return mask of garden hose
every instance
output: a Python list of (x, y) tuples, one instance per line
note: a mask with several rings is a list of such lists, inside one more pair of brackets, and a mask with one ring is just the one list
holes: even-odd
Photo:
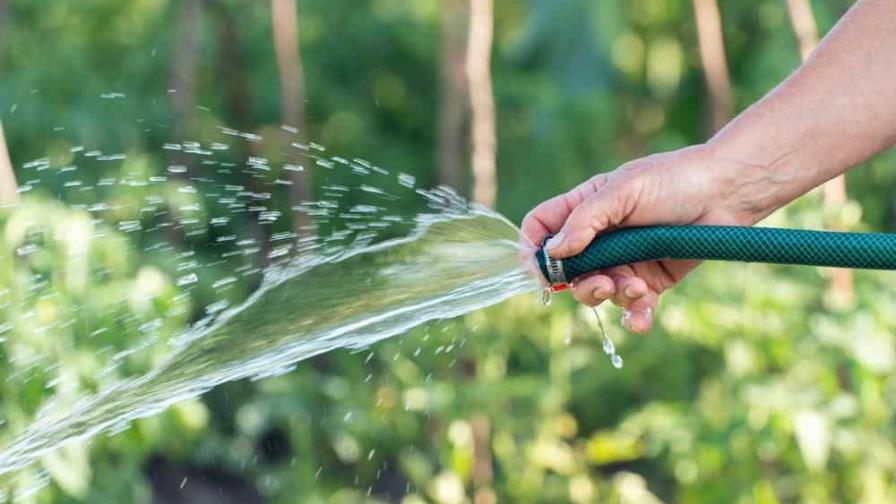
[(691, 225), (624, 228), (601, 234), (577, 255), (562, 259), (552, 259), (541, 246), (536, 253), (536, 263), (552, 290), (563, 290), (569, 282), (582, 275), (615, 266), (651, 260), (676, 259), (734, 261), (867, 269), (896, 270), (896, 234), (838, 232), (752, 227)]

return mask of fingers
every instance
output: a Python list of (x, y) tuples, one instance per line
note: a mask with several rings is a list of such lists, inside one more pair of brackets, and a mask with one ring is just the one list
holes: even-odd
[(651, 328), (653, 319), (653, 314), (658, 297), (656, 293), (650, 291), (629, 304), (625, 307), (622, 318), (622, 325), (627, 329), (633, 332), (640, 333), (645, 333)]
[(540, 246), (544, 236), (555, 233), (560, 230), (575, 207), (582, 203), (584, 197), (580, 192), (573, 190), (550, 199), (540, 204), (527, 214), (523, 220), (521, 227), (522, 236), (536, 246)]
[(528, 241), (531, 245), (540, 246), (545, 235), (557, 233), (564, 226), (573, 211), (607, 183), (608, 174), (601, 174), (585, 182), (568, 192), (557, 196), (542, 203), (527, 214), (523, 220), (521, 227), (522, 240)]
[(613, 281), (615, 294), (611, 298), (612, 302), (624, 309), (622, 323), (625, 328), (636, 333), (643, 333), (648, 331), (652, 324), (652, 316), (658, 297), (658, 292), (649, 286), (644, 277), (636, 275), (635, 271), (628, 265), (610, 270), (605, 274)]
[(564, 206), (561, 201), (561, 196), (558, 196), (542, 203), (529, 212), (524, 218), (521, 225), (521, 241), (532, 246), (539, 247), (544, 236), (554, 233), (559, 230), (568, 215), (568, 211), (564, 212)]
[(644, 280), (636, 276), (630, 275), (626, 275), (612, 274), (611, 278), (613, 279), (615, 286), (615, 294), (612, 299), (614, 304), (623, 307), (628, 306), (648, 293), (648, 286)]
[(634, 276), (612, 272), (608, 274), (595, 274), (577, 279), (571, 287), (571, 293), (576, 300), (588, 306), (596, 306), (609, 299), (615, 304), (624, 308), (622, 324), (627, 330), (638, 333), (645, 333), (651, 328), (654, 309), (659, 295), (649, 288), (642, 278)]
[(644, 333), (651, 329), (653, 312), (658, 298), (658, 292), (649, 286), (643, 277), (637, 275), (631, 267), (624, 266), (607, 271), (606, 274), (607, 278), (612, 280), (614, 295), (610, 298), (613, 303), (623, 308), (622, 325), (631, 332)]
[(588, 306), (596, 306), (608, 299), (614, 296), (616, 287), (613, 281), (609, 276), (602, 274), (595, 274), (577, 279), (571, 286), (571, 293), (576, 300)]
[(560, 259), (574, 255), (582, 251), (595, 237), (599, 233), (611, 226), (620, 223), (630, 210), (627, 186), (615, 184), (608, 180), (604, 180), (585, 201), (573, 209), (560, 231), (547, 244), (547, 251), (552, 257)]

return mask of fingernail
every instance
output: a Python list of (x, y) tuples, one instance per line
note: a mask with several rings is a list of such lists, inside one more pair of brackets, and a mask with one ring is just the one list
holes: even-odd
[(630, 298), (634, 298), (638, 296), (638, 294), (634, 286), (629, 285), (624, 289), (624, 293), (626, 297)]
[(652, 310), (648, 308), (644, 310), (636, 312), (624, 312), (623, 319), (623, 325), (629, 330), (636, 332), (644, 332), (649, 328), (652, 316)]
[(560, 245), (565, 238), (565, 233), (561, 231), (561, 232), (549, 239), (545, 245), (546, 250), (550, 252), (551, 251)]
[(605, 288), (601, 287), (597, 287), (599, 288), (594, 289), (592, 293), (592, 297), (598, 300), (605, 300), (608, 296), (609, 298), (608, 293)]

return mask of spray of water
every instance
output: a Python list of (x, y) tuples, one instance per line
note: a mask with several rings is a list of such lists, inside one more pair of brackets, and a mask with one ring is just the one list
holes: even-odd
[[(108, 382), (99, 392), (72, 402), (50, 401), (35, 416), (35, 420), (0, 450), (0, 475), (22, 468), (68, 442), (125, 429), (132, 420), (154, 414), (175, 403), (192, 398), (223, 382), (247, 378), (258, 379), (288, 372), (304, 359), (338, 348), (362, 348), (428, 321), (455, 317), (540, 288), (519, 260), (518, 229), (498, 213), (470, 204), (448, 189), (419, 190), (412, 175), (392, 173), (365, 160), (326, 156), (323, 145), (293, 142), (288, 147), (307, 161), (300, 164), (280, 163), (256, 156), (241, 160), (231, 142), (258, 143), (261, 136), (221, 127), (219, 137), (207, 142), (166, 143), (162, 149), (177, 155), (164, 173), (148, 173), (124, 154), (110, 154), (82, 145), (72, 145), (66, 166), (54, 166), (51, 158), (36, 159), (21, 166), (23, 201), (45, 188), (98, 224), (92, 233), (132, 234), (149, 249), (177, 256), (175, 282), (184, 295), (190, 295), (202, 279), (216, 291), (228, 289), (241, 277), (265, 276), (259, 287), (247, 298), (229, 309), (223, 298), (205, 308), (210, 315), (168, 343), (166, 358), (145, 374)], [(304, 233), (262, 231), (291, 218), (277, 210), (277, 194), (292, 183), (288, 171), (310, 171), (319, 188), (316, 201), (305, 201), (289, 210), (307, 215), (311, 221)], [(170, 240), (169, 236), (214, 236), (218, 256), (204, 259)], [(115, 354), (102, 374), (114, 377), (123, 358), (142, 351), (157, 337), (150, 333), (159, 321), (144, 324), (150, 331), (135, 347)], [(115, 189), (142, 193), (137, 214), (117, 218)], [(39, 296), (47, 282), (35, 276), (28, 296)], [(26, 243), (16, 252), (24, 257), (45, 245)], [(74, 320), (61, 320), (40, 330), (50, 331), (72, 324)], [(617, 367), (622, 365), (612, 346), (605, 349)], [(256, 236), (239, 235), (240, 229), (254, 229)], [(88, 173), (102, 174), (93, 181), (84, 176)]]
[[(68, 408), (48, 408), (0, 454), (0, 474), (26, 466), (42, 455), (70, 441), (124, 429), (131, 420), (157, 413), (171, 404), (197, 396), (221, 383), (242, 378), (260, 378), (287, 372), (299, 361), (336, 348), (357, 348), (366, 346), (430, 320), (454, 317), (539, 288), (518, 260), (518, 229), (498, 214), (470, 204), (446, 189), (427, 191), (414, 191), (429, 209), (415, 218), (412, 232), (407, 236), (377, 242), (376, 219), (361, 227), (348, 246), (326, 248), (327, 240), (309, 241), (297, 258), (270, 270), (260, 288), (243, 303), (203, 321), (175, 340), (165, 361), (146, 375), (118, 382)], [(357, 214), (366, 213), (368, 208), (354, 208)], [(368, 185), (367, 193), (378, 189)]]

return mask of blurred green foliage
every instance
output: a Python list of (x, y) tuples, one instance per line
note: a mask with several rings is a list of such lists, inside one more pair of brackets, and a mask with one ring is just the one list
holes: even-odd
[[(839, 310), (826, 296), (824, 272), (810, 268), (708, 264), (663, 299), (656, 327), (647, 338), (629, 336), (609, 324), (626, 367), (616, 371), (604, 357), (591, 313), (562, 298), (545, 310), (532, 299), (518, 299), (457, 320), (428, 325), (363, 352), (336, 351), (316, 358), (288, 374), (256, 382), (231, 383), (108, 437), (73, 444), (41, 461), (50, 482), (22, 502), (146, 502), (152, 493), (146, 468), (158, 456), (181, 466), (217, 468), (248, 482), (270, 502), (739, 502), (893, 502), (896, 498), (896, 451), (894, 447), (896, 290), (893, 273), (857, 272), (854, 305)], [(2, 215), (0, 412), (5, 443), (52, 398), (60, 408), (77, 396), (153, 366), (169, 340), (221, 296), (242, 299), (258, 281), (257, 263), (238, 255), (222, 262), (219, 235), (250, 237), (259, 231), (248, 216), (214, 227), (209, 219), (222, 212), (182, 189), (190, 182), (173, 176), (152, 193), (138, 184), (101, 185), (103, 177), (138, 180), (161, 175), (177, 158), (164, 143), (220, 139), (219, 124), (269, 137), (279, 126), (278, 84), (267, 1), (207, 0), (201, 3), (196, 104), (190, 138), (177, 138), (169, 88), (178, 50), (176, 31), (179, 1), (62, 0), (54, 2), (0, 1), (0, 112), (20, 184), (30, 188), (20, 206)], [(598, 172), (640, 155), (702, 141), (708, 116), (690, 2), (682, 0), (607, 1), (531, 0), (496, 3), (493, 67), (498, 129), (499, 210), (517, 220), (536, 203)], [(420, 186), (434, 185), (441, 3), (437, 0), (301, 1), (298, 8), (306, 91), (306, 136), (347, 157), (357, 156), (416, 176)], [(783, 1), (721, 2), (726, 48), (738, 108), (746, 107), (791, 71), (799, 60)], [(824, 215), (814, 194), (773, 217), (774, 224), (815, 228), (832, 219), (854, 229), (894, 230), (894, 156), (885, 154), (848, 176), (851, 203), (834, 216)], [(201, 216), (181, 234), (127, 232), (112, 223), (158, 224), (146, 207), (176, 209), (201, 203)], [(824, 32), (848, 6), (845, 0), (813, 1), (816, 19)], [(182, 256), (195, 257), (203, 280), (189, 288), (176, 285)], [(233, 156), (278, 154), (278, 145), (238, 143)], [(126, 161), (107, 163), (77, 153), (77, 146), (128, 155)], [(40, 476), (36, 468), (4, 479), (8, 490), (27, 487)], [(212, 179), (251, 186), (244, 173), (214, 172)], [(234, 271), (241, 279), (222, 293), (211, 286)], [(285, 191), (274, 194), (269, 205), (289, 214)], [(283, 173), (275, 166), (259, 183), (269, 184)], [(234, 105), (233, 82), (246, 84)], [(317, 184), (353, 182), (333, 175)]]

